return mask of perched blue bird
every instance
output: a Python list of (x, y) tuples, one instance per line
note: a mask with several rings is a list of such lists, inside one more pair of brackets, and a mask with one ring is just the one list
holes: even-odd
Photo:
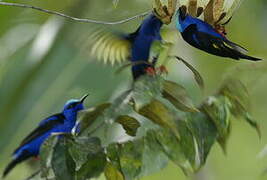
[(163, 24), (160, 19), (153, 14), (147, 16), (139, 27), (135, 32), (130, 34), (114, 33), (107, 33), (103, 35), (103, 32), (92, 34), (91, 42), (93, 42), (92, 51), (91, 53), (97, 56), (97, 58), (106, 62), (110, 61), (112, 65), (116, 62), (121, 62), (129, 60), (132, 64), (132, 70), (133, 78), (136, 79), (142, 75), (146, 73), (146, 71), (154, 68), (156, 57), (151, 59), (149, 63), (150, 58), (150, 54), (151, 48), (154, 42), (162, 40), (160, 32), (161, 28)]
[(247, 50), (239, 45), (228, 40), (223, 34), (218, 32), (209, 24), (197, 18), (191, 16), (185, 12), (180, 8), (177, 12), (177, 22), (176, 26), (185, 41), (194, 47), (204, 51), (211, 54), (223, 57), (226, 57), (238, 60), (241, 59), (246, 59), (254, 61), (262, 60), (261, 59), (253, 57), (246, 55)]
[(37, 157), (39, 154), (40, 148), (43, 143), (47, 138), (51, 136), (52, 133), (70, 133), (75, 126), (78, 112), (84, 109), (83, 103), (85, 99), (86, 99), (88, 95), (84, 95), (80, 100), (74, 99), (67, 102), (64, 107), (62, 112), (51, 116), (45, 119), (40, 122), (38, 127), (34, 130), (23, 140), (18, 148), (14, 151), (13, 155), (13, 159), (4, 170), (3, 177), (5, 177), (17, 164), (22, 162), (26, 160), (31, 157)]

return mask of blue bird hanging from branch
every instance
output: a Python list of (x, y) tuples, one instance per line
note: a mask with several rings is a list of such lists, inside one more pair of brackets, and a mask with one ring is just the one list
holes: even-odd
[(51, 116), (45, 119), (40, 122), (38, 127), (31, 132), (21, 143), (19, 147), (13, 152), (13, 160), (8, 164), (3, 173), (3, 178), (18, 164), (32, 157), (37, 157), (39, 154), (41, 146), (47, 138), (48, 139), (51, 135), (58, 133), (58, 134), (65, 133), (70, 133), (76, 125), (76, 123), (78, 112), (84, 109), (83, 103), (85, 99), (86, 99), (88, 95), (84, 95), (81, 99), (77, 100), (78, 99), (69, 100), (65, 105), (62, 112)]
[[(201, 50), (211, 54), (223, 57), (226, 57), (238, 60), (241, 59), (246, 59), (254, 61), (262, 60), (261, 59), (247, 55), (247, 50), (241, 46), (231, 41), (226, 38), (226, 34), (225, 25), (231, 20), (233, 12), (240, 4), (240, 0), (228, 2), (229, 9), (225, 8), (226, 11), (224, 11), (223, 7), (227, 5), (225, 1), (215, 1), (213, 0), (207, 1), (206, 5), (202, 0), (198, 8), (196, 0), (194, 4), (192, 0), (189, 0), (188, 3), (189, 3), (188, 7), (185, 5), (180, 6), (176, 14), (177, 18), (176, 23), (176, 27), (181, 34), (183, 39), (188, 43), (194, 47)], [(204, 20), (197, 18), (203, 13), (204, 15)], [(191, 4), (189, 1), (192, 1)]]

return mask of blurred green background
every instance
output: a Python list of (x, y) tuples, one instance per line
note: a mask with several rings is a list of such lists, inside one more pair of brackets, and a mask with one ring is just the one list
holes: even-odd
[[(87, 93), (92, 94), (86, 103), (86, 107), (91, 107), (109, 99), (115, 95), (118, 90), (128, 86), (131, 78), (129, 69), (118, 75), (113, 74), (118, 67), (105, 66), (95, 61), (90, 57), (88, 44), (90, 31), (96, 25), (73, 22), (28, 9), (0, 6), (0, 144), (0, 172), (11, 159), (11, 154), (23, 137), (36, 126), (39, 121), (51, 114), (60, 111), (65, 101), (71, 98), (78, 98)], [(267, 68), (266, 63), (262, 62), (255, 64), (245, 61), (239, 62), (221, 58), (206, 54), (192, 48), (179, 39), (175, 53), (189, 61), (197, 68), (204, 78), (206, 85), (205, 97), (201, 95), (193, 80), (190, 72), (181, 64), (172, 61), (169, 66), (169, 78), (183, 84), (188, 90), (191, 95), (197, 102), (216, 91), (226, 74), (232, 69), (238, 67), (248, 67), (248, 70), (235, 70), (234, 76), (244, 80), (248, 85), (248, 89), (251, 95), (252, 107), (252, 113), (262, 126), (262, 137), (259, 141), (256, 133), (248, 125), (235, 121), (232, 135), (229, 142), (227, 156), (224, 156), (218, 145), (214, 145), (206, 165), (195, 177), (185, 177), (180, 169), (172, 164), (162, 171), (142, 179), (149, 180), (160, 180), (164, 178), (170, 180), (185, 180), (189, 179), (198, 180), (250, 180), (267, 179), (267, 176), (260, 175), (267, 166), (267, 157), (257, 158), (258, 154), (267, 143), (267, 100), (266, 96), (267, 80)], [(132, 16), (151, 8), (151, 0), (121, 0), (115, 10), (112, 4), (112, 0), (67, 0), (63, 1), (43, 0), (41, 1), (19, 1), (19, 3), (30, 4), (59, 11), (74, 16), (109, 21), (118, 20)], [(256, 1), (245, 1), (235, 15), (228, 27), (229, 39), (242, 45), (249, 49), (251, 54), (267, 60), (267, 38), (266, 34), (267, 24), (267, 0), (258, 0)], [(39, 164), (33, 161), (21, 164), (6, 178), (10, 180), (17, 180), (30, 175)], [(122, 29), (126, 32), (134, 31), (142, 19), (138, 19), (126, 24), (115, 26), (103, 26), (107, 28)], [(173, 29), (173, 25), (168, 25)]]

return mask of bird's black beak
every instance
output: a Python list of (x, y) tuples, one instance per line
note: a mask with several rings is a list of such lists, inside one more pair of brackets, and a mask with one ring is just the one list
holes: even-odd
[(80, 103), (83, 103), (85, 99), (90, 95), (88, 94), (84, 95), (80, 100)]

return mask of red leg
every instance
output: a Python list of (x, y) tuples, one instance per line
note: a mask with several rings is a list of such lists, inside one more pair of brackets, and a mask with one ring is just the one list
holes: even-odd
[(34, 159), (35, 160), (40, 160), (40, 157), (39, 156), (35, 156)]
[(147, 67), (149, 68), (145, 68), (147, 69), (145, 70), (147, 74), (152, 76), (156, 75), (156, 72), (154, 68), (152, 67)]
[(227, 34), (225, 27), (220, 25), (216, 25), (215, 28), (216, 31), (220, 34), (225, 37)]

